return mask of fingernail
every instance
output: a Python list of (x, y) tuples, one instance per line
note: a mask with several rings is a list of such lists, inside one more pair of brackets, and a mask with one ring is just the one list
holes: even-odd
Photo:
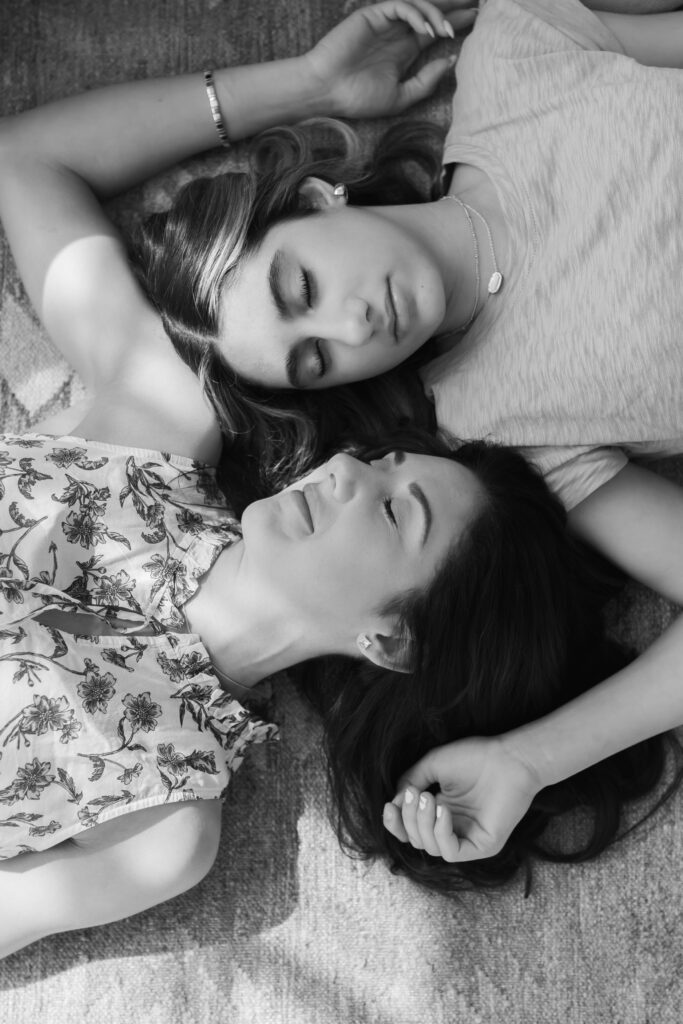
[(445, 32), (451, 39), (455, 39), (455, 32), (452, 25), (446, 21), (443, 26)]
[(406, 804), (411, 804), (414, 800), (414, 794), (411, 789), (407, 789), (405, 793), (404, 800)]
[(434, 30), (429, 22), (425, 21), (424, 24), (425, 31), (434, 39), (436, 39), (436, 34)]
[(427, 804), (427, 798), (425, 794), (422, 794), (419, 799), (419, 807), (422, 811), (426, 808)]
[(441, 818), (443, 812), (443, 808), (442, 805), (437, 805), (436, 810), (436, 815), (437, 819)]

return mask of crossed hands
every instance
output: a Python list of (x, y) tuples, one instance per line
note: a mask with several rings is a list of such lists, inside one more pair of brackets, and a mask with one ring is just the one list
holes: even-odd
[[(451, 863), (488, 858), (500, 852), (512, 831), (526, 812), (542, 784), (531, 766), (525, 763), (506, 743), (505, 737), (474, 738), (457, 741), (432, 750), (401, 778), (394, 801), (385, 805), (383, 819), (385, 827), (398, 839)], [(426, 789), (435, 784), (440, 788), (435, 797)]]
[(414, 76), (403, 77), (418, 56), (437, 39), (453, 39), (456, 32), (473, 25), (477, 12), (475, 0), (386, 0), (375, 5), (358, 9), (323, 37), (303, 58), (321, 95), (328, 95), (331, 113), (352, 118), (385, 116), (396, 114), (429, 95), (454, 62), (447, 55), (426, 63)]

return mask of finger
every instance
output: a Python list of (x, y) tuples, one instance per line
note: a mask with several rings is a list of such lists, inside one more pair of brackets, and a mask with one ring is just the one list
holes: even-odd
[(440, 803), (436, 807), (435, 816), (434, 839), (441, 857), (450, 864), (456, 862), (459, 858), (461, 847), (460, 839), (454, 831), (452, 817), (448, 807)]
[(416, 817), (418, 830), (424, 850), (433, 856), (440, 856), (440, 848), (434, 834), (436, 820), (436, 803), (431, 793), (424, 792), (419, 795), (417, 813)]
[(383, 822), (384, 826), (394, 837), (402, 842), (409, 842), (409, 837), (404, 827), (402, 817), (399, 809), (392, 803), (387, 803), (384, 808), (383, 813)]
[(466, 8), (459, 10), (451, 11), (445, 15), (447, 21), (453, 29), (454, 33), (461, 32), (473, 25), (476, 20), (478, 13), (477, 8)]
[[(426, 24), (431, 27), (435, 37), (454, 39), (456, 32), (471, 26), (476, 19), (478, 9), (469, 2), (466, 7), (464, 0), (459, 0), (455, 2), (435, 4), (429, 0), (410, 0), (410, 3), (418, 9), (422, 15)], [(422, 46), (429, 45), (429, 40), (422, 35), (420, 42)]]
[(401, 776), (397, 785), (397, 791), (392, 801), (397, 807), (402, 807), (406, 791), (410, 786), (419, 791), (427, 790), (433, 783), (439, 781), (433, 769), (432, 764), (434, 750), (430, 752), (413, 765), (410, 769)]
[(388, 21), (402, 21), (409, 25), (424, 42), (432, 41), (439, 37), (446, 38), (454, 38), (454, 32), (450, 23), (434, 5), (425, 0), (391, 0), (387, 3), (380, 5), (377, 9), (377, 14), (382, 14)]
[(405, 791), (403, 797), (403, 804), (401, 810), (403, 825), (408, 837), (408, 840), (415, 849), (423, 849), (423, 846), (417, 822), (418, 801), (419, 793), (413, 786), (409, 786)]
[(449, 863), (455, 863), (480, 860), (494, 855), (498, 850), (486, 832), (474, 826), (466, 831), (461, 830), (455, 825), (449, 808), (444, 804), (439, 803), (436, 810), (436, 820), (434, 828), (434, 838), (438, 846), (440, 856)]
[[(393, 112), (399, 113), (428, 96), (433, 92), (444, 75), (455, 66), (455, 58), (442, 58), (432, 61), (419, 70), (416, 74), (399, 85), (397, 100)], [(421, 783), (412, 779), (419, 788)]]
[(456, 10), (473, 9), (477, 12), (478, 6), (478, 0), (430, 0), (433, 6), (439, 9), (445, 16)]

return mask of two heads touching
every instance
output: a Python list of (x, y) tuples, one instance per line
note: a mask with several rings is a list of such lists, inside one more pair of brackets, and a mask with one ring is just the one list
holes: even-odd
[[(436, 226), (445, 209), (435, 201), (441, 192), (440, 133), (430, 125), (402, 125), (392, 128), (372, 156), (362, 158), (356, 134), (338, 122), (330, 122), (321, 153), (311, 148), (320, 136), (298, 128), (274, 129), (259, 138), (252, 149), (253, 172), (198, 180), (185, 187), (171, 209), (146, 221), (136, 255), (140, 277), (177, 351), (200, 379), (227, 438), (222, 475), (231, 500), (242, 481), (244, 547), (262, 566), (271, 604), (301, 611), (298, 648), (288, 653), (325, 723), (329, 769), (341, 842), (368, 856), (385, 856), (425, 884), (448, 889), (467, 879), (485, 885), (508, 880), (531, 854), (544, 855), (538, 838), (551, 817), (581, 803), (596, 809), (594, 835), (567, 858), (596, 855), (618, 830), (616, 807), (650, 789), (662, 770), (662, 751), (654, 740), (610, 759), (537, 800), (498, 855), (476, 863), (449, 864), (397, 840), (382, 824), (382, 812), (402, 773), (430, 749), (459, 737), (498, 734), (539, 717), (619, 669), (628, 659), (603, 636), (600, 607), (607, 591), (601, 571), (566, 530), (566, 515), (537, 472), (514, 452), (476, 442), (458, 447), (406, 423), (433, 424), (416, 372), (436, 335), (457, 332), (471, 311), (457, 286)], [(370, 447), (354, 447), (309, 470), (344, 438), (373, 437)], [(246, 504), (285, 485), (278, 495)]]

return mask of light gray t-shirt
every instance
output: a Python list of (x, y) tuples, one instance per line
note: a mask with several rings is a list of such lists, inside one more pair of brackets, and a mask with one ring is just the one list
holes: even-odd
[(454, 347), (422, 370), (426, 390), (434, 396), (438, 422), (461, 439), (484, 437), (523, 448), (570, 509), (614, 476), (631, 455), (683, 452), (683, 360), (680, 355), (683, 302), (683, 71), (646, 67), (625, 56), (615, 36), (577, 0), (488, 0), (463, 48), (458, 67), (452, 126), (446, 142), (444, 164), (467, 162), (485, 171), (494, 183), (507, 220), (510, 247), (503, 290), (489, 300), (470, 330)]

